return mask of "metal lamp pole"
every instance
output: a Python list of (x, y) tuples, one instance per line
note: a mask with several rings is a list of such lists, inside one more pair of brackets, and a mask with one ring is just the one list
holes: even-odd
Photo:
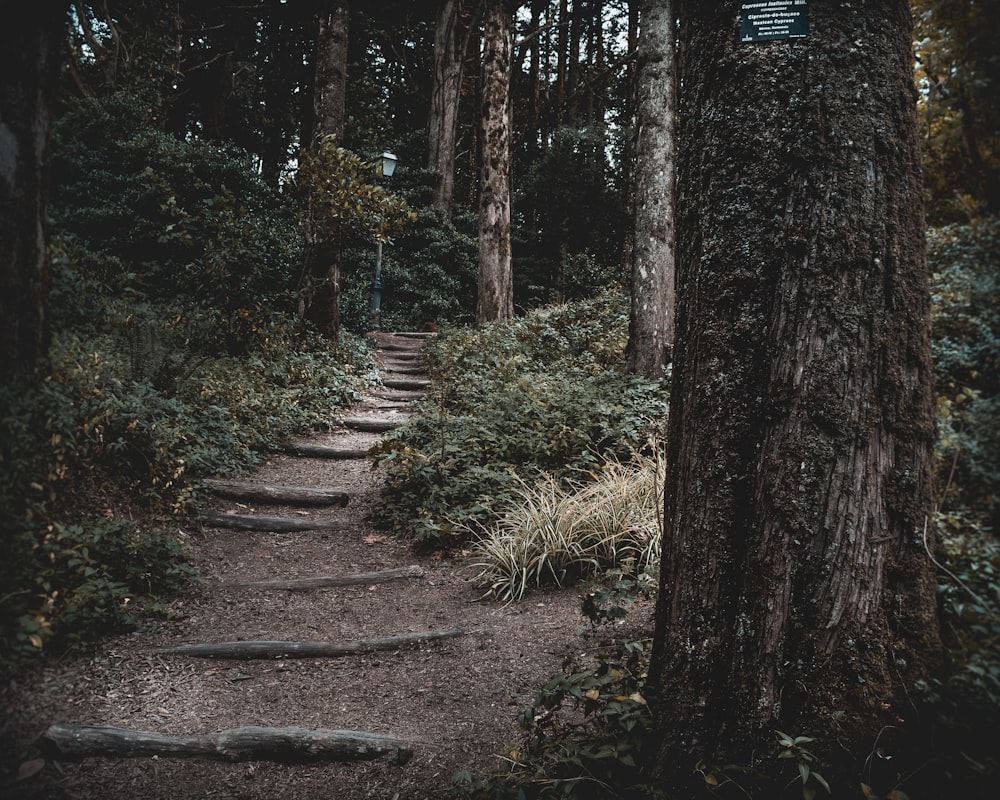
[[(382, 239), (378, 238), (376, 242), (376, 258), (375, 273), (371, 291), (371, 312), (374, 331), (380, 330), (380, 314), (382, 285), (381, 281)], [(383, 152), (376, 161), (376, 169), (385, 186), (393, 174), (398, 158), (390, 152)]]

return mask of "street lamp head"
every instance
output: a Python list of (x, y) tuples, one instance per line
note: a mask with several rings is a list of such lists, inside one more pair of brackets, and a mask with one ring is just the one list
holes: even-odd
[(396, 156), (390, 152), (386, 151), (379, 156), (376, 162), (379, 174), (385, 178), (389, 178), (393, 175), (396, 164), (398, 160)]

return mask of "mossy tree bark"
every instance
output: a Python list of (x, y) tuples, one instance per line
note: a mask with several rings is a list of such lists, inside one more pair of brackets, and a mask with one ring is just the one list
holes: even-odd
[(438, 10), (435, 23), (433, 56), (434, 66), (428, 126), (428, 168), (438, 174), (431, 203), (433, 208), (450, 218), (454, 191), (456, 148), (459, 108), (462, 90), (464, 62), (473, 27), (475, 13), (464, 0), (444, 0)]
[(940, 652), (932, 565), (924, 546), (931, 533), (931, 451), (934, 435), (928, 289), (908, 3), (903, 0), (876, 0), (863, 4), (823, 0), (812, 1), (809, 37), (741, 45), (737, 35), (739, 3), (680, 0), (681, 34), (677, 223), (678, 313), (671, 402), (661, 584), (648, 692), (660, 733), (652, 768), (658, 784), (677, 787), (690, 779), (696, 762), (756, 764), (775, 751), (775, 730), (815, 737), (831, 774), (859, 786), (866, 756), (883, 726), (903, 732), (916, 716), (906, 692), (936, 661)]
[[(317, 33), (315, 49), (315, 75), (313, 85), (312, 120), (312, 142), (331, 134), (339, 143), (343, 139), (345, 119), (348, 36), (350, 10), (348, 0), (331, 0), (317, 16)], [(340, 319), (339, 306), (341, 290), (339, 281), (342, 246), (340, 238), (319, 233), (314, 224), (307, 221), (305, 263), (300, 289), (300, 316), (313, 322), (321, 332), (335, 343), (339, 337)]]
[(487, 0), (484, 13), (483, 76), (483, 143), (479, 216), (479, 253), (477, 307), (476, 316), (477, 323), (503, 321), (513, 317), (513, 288), (511, 250), (511, 212), (510, 161), (511, 117), (510, 90), (513, 42), (513, 9), (509, 0)]
[(631, 305), (627, 359), (629, 372), (659, 378), (669, 361), (673, 339), (675, 295), (674, 271), (675, 123), (676, 100), (675, 83), (675, 29), (674, 4), (671, 0), (642, 0), (640, 11), (640, 32), (638, 40), (638, 128), (635, 155), (636, 164), (634, 190)]

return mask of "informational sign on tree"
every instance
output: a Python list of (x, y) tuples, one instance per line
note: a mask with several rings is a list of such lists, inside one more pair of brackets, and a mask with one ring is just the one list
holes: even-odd
[(745, 43), (804, 37), (808, 35), (809, 27), (808, 9), (806, 0), (770, 0), (766, 1), (740, 3), (740, 42)]

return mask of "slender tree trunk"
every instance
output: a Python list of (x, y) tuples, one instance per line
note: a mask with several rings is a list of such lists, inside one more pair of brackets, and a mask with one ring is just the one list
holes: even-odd
[(569, 56), (569, 22), (568, 0), (559, 0), (556, 81), (555, 116), (554, 125), (555, 129), (561, 127), (565, 120), (567, 92), (567, 76)]
[(636, 159), (634, 190), (631, 308), (627, 362), (629, 371), (651, 377), (661, 376), (669, 360), (673, 337), (675, 294), (674, 285), (675, 110), (675, 20), (672, 0), (642, 0), (640, 11), (640, 32), (638, 44), (638, 89)]
[(916, 720), (906, 689), (935, 665), (940, 653), (933, 569), (924, 545), (931, 536), (931, 457), (934, 430), (929, 343), (929, 299), (908, 3), (904, 0), (872, 0), (861, 7), (835, 0), (809, 2), (813, 25), (807, 38), (740, 45), (734, 30), (740, 3), (679, 0), (684, 46), (680, 71), (677, 252), (679, 302), (670, 415), (662, 569), (648, 694), (659, 729), (652, 773), (659, 786), (678, 786), (690, 781), (694, 763), (758, 765), (775, 751), (774, 731), (825, 737), (807, 746), (827, 759), (836, 797), (855, 792), (877, 737), (902, 770), (910, 767), (901, 738)]
[[(318, 15), (313, 94), (313, 128), (310, 142), (325, 136), (334, 136), (338, 142), (343, 140), (345, 113), (349, 10), (348, 0), (334, 0), (325, 12)], [(300, 314), (314, 323), (322, 333), (335, 343), (339, 337), (340, 316), (339, 311), (340, 290), (339, 275), (341, 244), (339, 238), (330, 238), (319, 234), (311, 223), (307, 223), (306, 261), (300, 293)]]
[(454, 188), (457, 124), (463, 77), (463, 66), (472, 28), (470, 14), (463, 0), (445, 0), (439, 9), (435, 25), (433, 58), (434, 64), (428, 130), (428, 169), (438, 173), (431, 206), (450, 218)]
[(63, 60), (63, 43), (66, 36), (67, 10), (63, 4), (43, 2), (19, 7), (18, 23), (8, 25), (7, 43), (0, 54), (0, 71), (4, 76), (0, 85), (0, 247), (0, 385), (10, 385), (43, 363), (47, 353), (50, 332), (47, 317), (50, 265), (48, 253), (47, 214), (51, 109)]
[(479, 269), (476, 323), (507, 320), (513, 317), (513, 291), (510, 228), (510, 150), (511, 128), (510, 84), (513, 41), (512, 32), (512, 12), (506, 0), (487, 0), (484, 21), (483, 70), (483, 144), (479, 220)]

